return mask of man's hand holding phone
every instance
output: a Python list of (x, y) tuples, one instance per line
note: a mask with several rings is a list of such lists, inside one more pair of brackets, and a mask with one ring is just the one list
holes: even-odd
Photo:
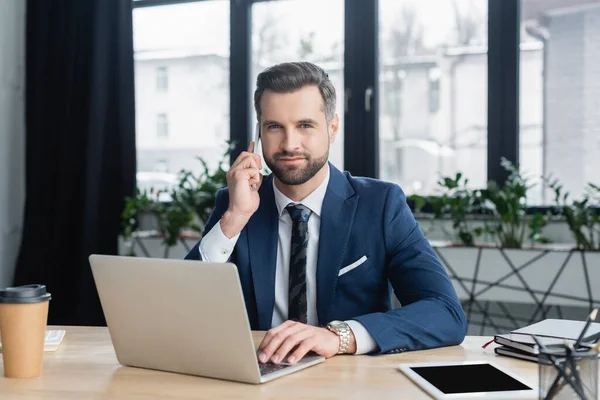
[(260, 172), (262, 169), (262, 162), (260, 156), (254, 153), (255, 141), (251, 142), (247, 151), (240, 154), (229, 170), (226, 175), (229, 192), (229, 207), (221, 219), (220, 225), (223, 232), (228, 238), (232, 238), (240, 233), (250, 218), (259, 207), (260, 200), (258, 190), (262, 182), (262, 176)]

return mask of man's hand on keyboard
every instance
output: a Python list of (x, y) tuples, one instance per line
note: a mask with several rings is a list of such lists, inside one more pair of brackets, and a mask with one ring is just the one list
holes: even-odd
[[(260, 363), (265, 363), (270, 361), (276, 364), (286, 361), (293, 364), (302, 359), (310, 350), (324, 357), (329, 358), (337, 354), (339, 347), (339, 337), (334, 333), (325, 328), (311, 326), (292, 321), (287, 321), (282, 324), (268, 331), (258, 349), (258, 355)], [(353, 339), (351, 345), (350, 352), (354, 352), (352, 348), (356, 346)]]

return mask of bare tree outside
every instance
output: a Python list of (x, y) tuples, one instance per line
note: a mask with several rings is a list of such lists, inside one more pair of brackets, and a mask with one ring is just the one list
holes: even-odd
[[(445, 48), (477, 45), (484, 42), (484, 28), (486, 24), (483, 15), (478, 14), (477, 7), (474, 7), (473, 1), (450, 0), (451, 4), (453, 29), (446, 36), (443, 42), (427, 44), (424, 36), (425, 32), (421, 8), (417, 7), (417, 3), (410, 1), (402, 2), (392, 27), (386, 31), (382, 32), (381, 49), (383, 63), (380, 68), (383, 76), (381, 83), (382, 101), (381, 110), (391, 132), (392, 146), (397, 146), (401, 140), (406, 139), (407, 132), (402, 132), (403, 111), (403, 92), (408, 73), (407, 67), (418, 60), (436, 62), (436, 54)], [(392, 164), (386, 166), (388, 173), (397, 177), (403, 177), (402, 164), (403, 148), (396, 147)]]
[[(338, 105), (343, 105), (344, 94), (343, 71), (344, 30), (343, 25), (344, 21), (343, 14), (344, 0), (283, 0), (277, 1), (256, 2), (252, 7), (253, 52), (252, 57), (252, 76), (256, 77), (260, 71), (274, 64), (292, 61), (308, 61), (313, 62), (325, 68), (336, 88)], [(339, 168), (343, 168), (343, 113), (342, 113), (339, 133), (331, 148), (330, 161)], [(320, 13), (314, 13), (315, 9), (320, 9)]]
[(478, 9), (474, 5), (473, 0), (469, 1), (466, 7), (461, 8), (459, 4), (460, 0), (451, 0), (454, 13), (455, 27), (456, 36), (455, 43), (451, 43), (459, 46), (480, 45), (485, 42), (485, 36), (487, 23), (484, 16), (478, 13)]
[(266, 9), (258, 19), (260, 21), (256, 30), (255, 26), (256, 37), (253, 55), (255, 65), (264, 65), (269, 62), (273, 55), (278, 53), (288, 46), (289, 42), (284, 29), (278, 23), (279, 17), (273, 13), (271, 9)]
[[(423, 26), (419, 19), (418, 12), (413, 3), (404, 3), (396, 22), (388, 35), (388, 39), (380, 44), (385, 47), (381, 51), (391, 55), (386, 58), (385, 65), (382, 65), (383, 71), (382, 93), (384, 102), (381, 106), (384, 115), (390, 122), (390, 127), (392, 131), (392, 145), (398, 144), (402, 138), (401, 126), (402, 118), (402, 94), (404, 81), (406, 74), (403, 64), (409, 57), (431, 53), (424, 45), (423, 36)], [(387, 169), (393, 169), (392, 175), (402, 176), (402, 162), (396, 162)], [(398, 146), (395, 150), (395, 160), (402, 160), (403, 149)]]
[(423, 26), (419, 18), (418, 11), (413, 3), (405, 3), (402, 7), (398, 18), (394, 28), (389, 32), (388, 50), (394, 59), (398, 59), (404, 57), (422, 54), (425, 49), (423, 42)]

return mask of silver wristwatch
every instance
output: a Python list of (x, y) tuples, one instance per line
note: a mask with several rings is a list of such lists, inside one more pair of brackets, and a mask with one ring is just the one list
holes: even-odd
[(347, 353), (348, 348), (350, 344), (350, 339), (351, 331), (350, 326), (346, 323), (342, 321), (332, 321), (327, 325), (327, 329), (334, 333), (338, 335), (340, 340), (339, 343), (338, 354), (343, 354)]

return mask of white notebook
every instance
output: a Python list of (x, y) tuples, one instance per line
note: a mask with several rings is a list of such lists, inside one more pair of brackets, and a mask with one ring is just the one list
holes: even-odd
[[(47, 352), (56, 351), (59, 347), (64, 338), (66, 331), (64, 330), (47, 330), (46, 333), (44, 345), (44, 351)], [(0, 352), (2, 348), (2, 343), (0, 341)]]
[[(586, 321), (581, 321), (557, 319), (546, 319), (534, 324), (518, 329), (511, 332), (511, 339), (517, 341), (525, 335), (529, 336), (534, 335), (547, 338), (564, 339), (576, 341), (586, 324)], [(600, 338), (600, 323), (591, 323), (582, 341), (587, 342), (594, 342)]]

